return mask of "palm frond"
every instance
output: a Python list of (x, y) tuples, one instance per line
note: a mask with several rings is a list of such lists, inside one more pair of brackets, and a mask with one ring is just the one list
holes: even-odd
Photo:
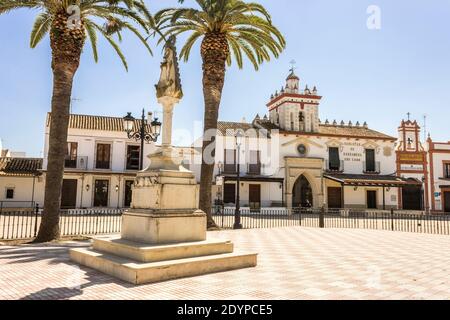
[(30, 47), (34, 49), (37, 45), (45, 36), (49, 31), (53, 19), (51, 15), (47, 13), (43, 12), (45, 13), (41, 13), (36, 17), (34, 25), (31, 33), (30, 42)]
[(86, 20), (85, 22), (85, 26), (86, 32), (90, 41), (93, 53), (95, 63), (96, 62), (98, 62), (97, 40), (97, 34), (95, 30), (95, 28), (90, 20)]
[(114, 40), (111, 35), (110, 35), (101, 27), (97, 24), (93, 22), (91, 22), (92, 26), (101, 34), (102, 34), (105, 39), (106, 39), (116, 52), (120, 59), (126, 70), (127, 72), (128, 70), (128, 65), (126, 59), (117, 43)]
[(257, 71), (263, 61), (270, 61), (272, 55), (277, 59), (286, 46), (286, 42), (282, 34), (272, 23), (271, 17), (267, 10), (261, 4), (236, 0), (195, 0), (202, 10), (187, 8), (172, 8), (162, 10), (155, 15), (155, 21), (165, 37), (177, 36), (183, 33), (190, 33), (180, 53), (180, 58), (187, 61), (194, 43), (204, 36), (220, 33), (226, 36), (230, 52), (225, 52), (228, 64), (235, 60), (239, 68), (243, 67), (244, 56), (248, 58)]

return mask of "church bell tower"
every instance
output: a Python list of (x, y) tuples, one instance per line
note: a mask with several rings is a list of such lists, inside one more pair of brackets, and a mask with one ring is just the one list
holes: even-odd
[(315, 85), (311, 91), (307, 84), (303, 90), (300, 89), (300, 79), (295, 73), (294, 68), (292, 68), (286, 80), (286, 84), (282, 86), (280, 91), (276, 91), (275, 94), (271, 95), (270, 101), (267, 105), (271, 122), (282, 130), (289, 131), (306, 132), (310, 132), (314, 133), (319, 131), (319, 105), (322, 97), (318, 95), (317, 89)]

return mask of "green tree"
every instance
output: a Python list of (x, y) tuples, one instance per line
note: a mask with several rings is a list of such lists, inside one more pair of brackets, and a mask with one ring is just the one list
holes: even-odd
[[(248, 3), (237, 0), (194, 0), (200, 8), (173, 8), (162, 10), (155, 15), (155, 20), (165, 37), (172, 35), (177, 36), (184, 33), (190, 33), (180, 52), (180, 56), (184, 61), (188, 61), (193, 45), (198, 41), (202, 41), (200, 52), (203, 63), (203, 90), (205, 107), (204, 112), (204, 133), (217, 129), (218, 117), (226, 70), (226, 64), (230, 65), (234, 59), (239, 68), (243, 69), (243, 61), (246, 56), (256, 70), (265, 61), (270, 61), (271, 55), (278, 57), (285, 47), (286, 43), (282, 34), (272, 23), (270, 15), (264, 7), (257, 3)], [(200, 209), (208, 214), (208, 228), (216, 227), (211, 215), (212, 196), (211, 191), (214, 169), (214, 164), (208, 163), (203, 156), (202, 159), (200, 193)], [(203, 152), (215, 139), (211, 142), (204, 138), (203, 145)]]
[(52, 56), (53, 90), (51, 106), (51, 117), (49, 141), (48, 162), (46, 177), (44, 211), (39, 231), (35, 242), (47, 242), (58, 238), (60, 234), (59, 226), (61, 193), (63, 179), (65, 155), (67, 144), (67, 135), (73, 80), (80, 63), (80, 59), (86, 38), (90, 40), (95, 61), (98, 61), (97, 44), (97, 38), (98, 34), (104, 37), (119, 56), (125, 68), (128, 69), (127, 63), (123, 54), (120, 49), (115, 37), (121, 40), (123, 30), (129, 30), (137, 36), (151, 54), (151, 50), (142, 34), (150, 31), (148, 21), (154, 21), (142, 0), (0, 0), (0, 15), (18, 9), (26, 8), (39, 10), (31, 33), (30, 46), (34, 48), (49, 33)]

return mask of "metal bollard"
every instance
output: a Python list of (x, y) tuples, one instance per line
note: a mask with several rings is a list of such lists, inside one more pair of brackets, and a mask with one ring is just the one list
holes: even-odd
[(324, 219), (325, 209), (326, 208), (322, 207), (319, 214), (319, 227), (321, 228), (325, 228), (325, 223)]
[(34, 233), (34, 237), (38, 236), (37, 235), (37, 226), (38, 220), (39, 208), (39, 204), (36, 204), (35, 211), (35, 220)]

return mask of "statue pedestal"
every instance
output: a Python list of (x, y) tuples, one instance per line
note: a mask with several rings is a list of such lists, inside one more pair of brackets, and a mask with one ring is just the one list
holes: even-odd
[(198, 209), (199, 195), (199, 187), (193, 174), (181, 165), (181, 159), (171, 145), (173, 108), (183, 96), (181, 88), (175, 44), (175, 37), (171, 37), (165, 47), (164, 61), (161, 65), (161, 78), (156, 88), (158, 101), (163, 107), (163, 123), (162, 146), (158, 151), (149, 157), (151, 162), (148, 168), (137, 175), (133, 189), (131, 209), (123, 214), (121, 237), (99, 237), (94, 239), (92, 248), (70, 250), (70, 257), (74, 261), (134, 284), (157, 282), (171, 279), (257, 266), (257, 253), (240, 253), (234, 252), (233, 244), (228, 241), (206, 241), (206, 214)]
[(151, 161), (149, 168), (137, 174), (133, 191), (132, 208), (123, 214), (121, 237), (98, 237), (93, 240), (93, 247), (88, 249), (71, 249), (70, 254), (71, 259), (81, 264), (98, 270), (134, 284), (150, 283), (179, 278), (257, 266), (257, 253), (234, 253), (234, 245), (229, 241), (206, 240), (206, 214), (198, 209), (199, 187), (192, 173), (181, 166), (181, 161), (174, 153), (172, 149), (163, 147), (150, 157)]
[(204, 241), (206, 237), (206, 214), (197, 209), (199, 197), (199, 187), (193, 174), (181, 166), (181, 160), (172, 149), (163, 147), (150, 157), (151, 163), (148, 169), (137, 175), (133, 189), (132, 208), (123, 214), (122, 235), (124, 239), (152, 244), (163, 244), (181, 242)]

